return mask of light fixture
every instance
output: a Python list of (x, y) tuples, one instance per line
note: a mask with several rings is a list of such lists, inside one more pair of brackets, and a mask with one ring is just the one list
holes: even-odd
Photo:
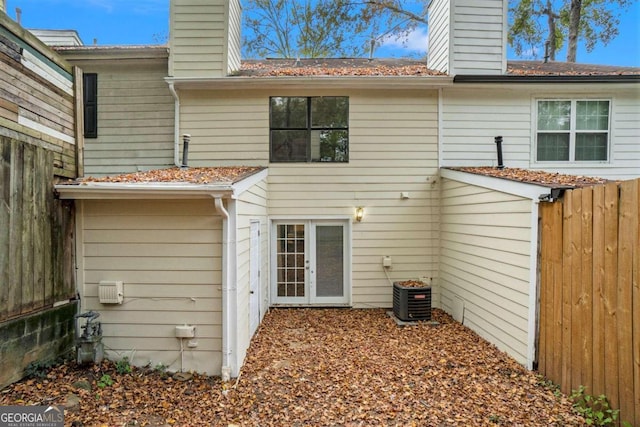
[(357, 222), (361, 222), (363, 218), (364, 214), (364, 208), (362, 207), (357, 207), (355, 211), (355, 218)]

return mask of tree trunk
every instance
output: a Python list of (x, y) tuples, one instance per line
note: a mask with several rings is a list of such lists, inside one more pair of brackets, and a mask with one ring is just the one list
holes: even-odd
[(570, 16), (568, 36), (567, 62), (576, 62), (577, 48), (577, 44), (580, 24), (582, 0), (571, 0), (570, 12)]
[[(556, 45), (556, 26), (555, 20), (557, 16), (553, 11), (551, 3), (551, 0), (547, 0), (545, 8), (542, 12), (543, 14), (547, 15), (548, 21), (548, 37), (546, 45), (548, 46), (548, 52), (549, 60), (555, 61)], [(544, 53), (547, 55), (547, 52)]]

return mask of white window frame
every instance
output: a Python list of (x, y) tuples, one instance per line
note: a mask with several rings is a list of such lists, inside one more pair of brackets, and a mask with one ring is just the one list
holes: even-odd
[[(589, 97), (563, 97), (559, 98), (550, 96), (541, 96), (533, 99), (532, 131), (533, 135), (532, 154), (533, 163), (537, 166), (546, 165), (551, 167), (556, 166), (574, 165), (578, 166), (591, 165), (606, 165), (611, 163), (612, 153), (612, 129), (613, 101), (611, 98), (603, 97), (587, 98)], [(545, 131), (540, 132), (538, 128), (538, 109), (540, 101), (568, 101), (571, 103), (570, 126), (569, 130), (563, 131), (549, 131), (550, 133), (569, 132), (569, 159), (553, 161), (551, 160), (538, 161), (538, 133), (545, 133)], [(576, 133), (602, 133), (605, 131), (587, 130), (582, 130), (578, 131), (576, 128), (576, 106), (578, 101), (606, 101), (609, 105), (609, 110), (607, 134), (607, 158), (604, 160), (575, 160), (576, 138)]]

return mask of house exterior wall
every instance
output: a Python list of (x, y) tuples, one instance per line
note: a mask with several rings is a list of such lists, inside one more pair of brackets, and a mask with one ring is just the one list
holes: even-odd
[(441, 289), (441, 306), (448, 313), (460, 313), (460, 307), (464, 306), (462, 323), (523, 364), (528, 361), (528, 341), (531, 256), (531, 239), (537, 239), (537, 234), (533, 235), (531, 226), (532, 204), (530, 199), (444, 178), (442, 185), (439, 282)]
[(170, 167), (174, 164), (173, 153), (174, 145), (174, 100), (165, 81), (167, 64), (166, 59), (131, 63), (127, 60), (101, 61), (84, 60), (72, 61), (81, 67), (85, 73), (98, 73), (98, 138), (85, 138), (84, 156), (85, 162), (85, 175), (94, 176), (110, 175)]
[[(437, 171), (437, 91), (326, 91), (259, 90), (253, 91), (202, 91), (181, 93), (181, 131), (192, 135), (190, 146), (190, 164), (196, 166), (240, 164), (269, 167), (269, 215), (308, 218), (352, 218), (356, 206), (365, 207), (365, 220), (352, 226), (352, 303), (356, 307), (392, 306), (392, 288), (382, 267), (382, 256), (392, 256), (393, 267), (389, 272), (390, 279), (397, 280), (434, 276), (437, 268), (438, 192), (435, 182)], [(347, 164), (309, 163), (269, 163), (269, 96), (295, 96), (337, 95), (350, 97), (349, 118), (350, 160)], [(409, 192), (409, 199), (401, 199), (400, 192)]]
[[(561, 91), (558, 85), (527, 84), (491, 86), (473, 85), (460, 85), (456, 87), (443, 89), (442, 136), (442, 166), (477, 166), (498, 165), (494, 137), (499, 135), (505, 138), (502, 145), (505, 166), (543, 170), (578, 175), (596, 176), (613, 179), (627, 179), (640, 176), (640, 111), (638, 104), (640, 89), (637, 85), (617, 84), (589, 84), (564, 85)], [(536, 103), (537, 98), (543, 99), (611, 99), (610, 144), (610, 162), (577, 162), (539, 163), (535, 161)]]
[[(213, 200), (176, 201), (146, 200), (79, 200), (78, 240), (79, 284), (84, 310), (99, 311), (108, 357), (116, 359), (126, 356), (137, 366), (150, 364), (154, 367), (161, 363), (173, 370), (181, 369), (180, 341), (175, 335), (175, 326), (187, 324), (196, 326), (197, 348), (188, 348), (184, 342), (183, 369), (220, 375), (222, 359), (221, 353), (222, 321), (221, 268), (222, 246), (221, 218), (215, 214)], [(101, 304), (98, 299), (98, 288), (100, 280), (120, 280), (124, 282), (124, 304)]]
[(239, 360), (244, 360), (251, 339), (249, 323), (250, 315), (250, 273), (251, 259), (250, 255), (251, 241), (251, 222), (256, 220), (260, 222), (260, 279), (260, 320), (264, 315), (269, 306), (269, 294), (268, 273), (269, 269), (268, 234), (267, 199), (267, 191), (268, 187), (266, 181), (262, 181), (240, 195), (236, 203), (238, 215), (237, 226), (237, 277), (238, 299), (237, 311), (238, 315), (238, 325), (237, 332)]
[(429, 6), (429, 66), (452, 75), (461, 74), (492, 74), (497, 75), (506, 73), (507, 13), (507, 0), (433, 0)]
[(240, 48), (240, 0), (216, 0), (204, 2), (189, 0), (170, 0), (170, 44), (169, 75), (175, 77), (221, 77), (231, 73), (239, 68)]
[(450, 6), (450, 0), (434, 0), (429, 3), (428, 16), (428, 68), (446, 73), (449, 71), (450, 48), (450, 40), (449, 38), (451, 29)]

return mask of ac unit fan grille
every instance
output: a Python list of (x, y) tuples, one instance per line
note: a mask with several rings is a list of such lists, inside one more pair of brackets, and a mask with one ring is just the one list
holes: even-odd
[(394, 282), (393, 289), (393, 311), (395, 316), (402, 321), (425, 320), (431, 320), (431, 286), (416, 288), (404, 287)]

